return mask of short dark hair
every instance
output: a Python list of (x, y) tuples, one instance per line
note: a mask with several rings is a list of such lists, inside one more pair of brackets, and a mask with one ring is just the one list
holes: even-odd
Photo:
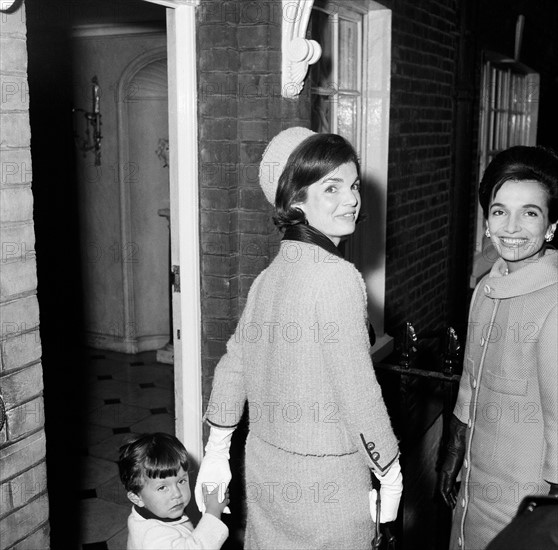
[(120, 478), (126, 490), (138, 494), (143, 487), (143, 481), (145, 477), (153, 479), (164, 478), (177, 475), (181, 466), (185, 472), (189, 467), (187, 451), (181, 442), (174, 436), (159, 432), (136, 435), (119, 448), (120, 455), (118, 463)]
[(336, 134), (314, 134), (305, 139), (290, 155), (283, 171), (279, 178), (275, 201), (275, 214), (273, 218), (274, 223), (281, 229), (306, 222), (305, 214), (298, 208), (291, 206), (295, 203), (304, 202), (307, 197), (307, 188), (311, 185), (342, 165), (351, 162), (355, 164), (357, 172), (360, 179), (360, 165), (357, 153), (349, 142), (344, 138)]
[(548, 199), (549, 219), (552, 224), (558, 220), (558, 155), (551, 149), (540, 146), (515, 146), (501, 152), (495, 156), (486, 169), (479, 186), (479, 201), (483, 210), (484, 218), (488, 217), (490, 202), (506, 181), (536, 180), (546, 189)]

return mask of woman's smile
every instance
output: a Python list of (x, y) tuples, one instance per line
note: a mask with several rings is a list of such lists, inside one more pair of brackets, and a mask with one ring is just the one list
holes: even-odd
[(518, 247), (523, 245), (528, 242), (529, 242), (529, 239), (525, 238), (514, 238), (500, 237), (500, 241), (504, 246), (513, 247)]

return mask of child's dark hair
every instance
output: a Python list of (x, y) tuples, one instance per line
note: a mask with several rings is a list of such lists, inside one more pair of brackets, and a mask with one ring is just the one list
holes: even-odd
[(129, 440), (119, 448), (120, 454), (118, 463), (120, 478), (126, 490), (137, 494), (142, 490), (144, 477), (155, 479), (164, 478), (177, 475), (180, 467), (187, 472), (189, 467), (187, 451), (181, 442), (174, 436), (159, 432), (138, 435)]

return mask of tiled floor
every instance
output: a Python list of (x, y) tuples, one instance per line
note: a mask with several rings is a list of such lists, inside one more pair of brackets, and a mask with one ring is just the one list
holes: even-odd
[(154, 351), (132, 355), (88, 349), (87, 356), (87, 402), (86, 448), (84, 448), (80, 492), (81, 550), (122, 550), (126, 548), (127, 529), (125, 523), (132, 507), (119, 480), (117, 467), (118, 449), (127, 434), (160, 431), (174, 434), (173, 366), (156, 362)]

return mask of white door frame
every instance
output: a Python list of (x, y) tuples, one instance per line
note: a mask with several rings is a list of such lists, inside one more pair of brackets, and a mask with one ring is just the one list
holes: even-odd
[(196, 10), (200, 0), (144, 0), (167, 8), (168, 99), (169, 113), (169, 164), (171, 231), (171, 265), (180, 267), (180, 292), (172, 291), (174, 360), (175, 432), (187, 449), (192, 460), (199, 464), (203, 456), (202, 408), (201, 290), (200, 285), (198, 171), (196, 44)]

